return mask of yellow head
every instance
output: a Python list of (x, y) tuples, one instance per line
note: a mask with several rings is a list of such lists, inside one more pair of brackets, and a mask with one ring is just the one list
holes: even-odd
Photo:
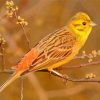
[(92, 22), (92, 21), (89, 16), (85, 13), (81, 12), (78, 13), (72, 18), (68, 24), (69, 29), (75, 33), (75, 35), (78, 35), (76, 36), (81, 37), (87, 39), (87, 38), (91, 31), (93, 26), (97, 25), (96, 24)]

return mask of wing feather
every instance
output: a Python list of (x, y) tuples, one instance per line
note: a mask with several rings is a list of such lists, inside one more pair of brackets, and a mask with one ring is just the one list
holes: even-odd
[(63, 28), (60, 28), (62, 29), (56, 31), (56, 32), (50, 34), (46, 37), (41, 40), (36, 46), (35, 48), (39, 50), (40, 52), (40, 54), (37, 58), (37, 59), (32, 62), (32, 65), (28, 71), (43, 69), (46, 67), (46, 69), (49, 65), (50, 67), (50, 64), (53, 64), (60, 61), (60, 60), (64, 59), (70, 55), (72, 53), (73, 47), (76, 41), (76, 39), (72, 34), (72, 33), (68, 31), (64, 26)]

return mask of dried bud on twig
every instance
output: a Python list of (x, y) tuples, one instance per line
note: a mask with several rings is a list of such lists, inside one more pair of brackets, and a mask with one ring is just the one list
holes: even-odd
[(0, 35), (0, 45), (4, 45), (6, 42), (4, 38)]
[(96, 75), (92, 73), (88, 73), (90, 74), (86, 74), (85, 77), (87, 79), (91, 79), (96, 77)]
[(18, 18), (17, 23), (18, 24), (25, 26), (28, 25), (28, 22), (24, 20), (26, 19), (22, 18), (20, 17), (22, 16), (18, 16), (17, 20)]

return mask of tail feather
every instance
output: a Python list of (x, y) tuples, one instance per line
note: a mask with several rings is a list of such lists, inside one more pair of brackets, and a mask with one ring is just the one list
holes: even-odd
[(0, 93), (8, 86), (21, 75), (15, 73), (3, 84), (0, 88)]

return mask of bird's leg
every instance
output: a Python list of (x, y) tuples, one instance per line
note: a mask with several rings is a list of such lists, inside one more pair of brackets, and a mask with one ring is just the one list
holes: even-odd
[(69, 77), (67, 76), (69, 75), (64, 75), (52, 69), (51, 71), (50, 69), (50, 73), (51, 73), (65, 80), (66, 81), (67, 81)]
[(78, 82), (96, 82), (100, 83), (100, 80), (99, 79), (87, 78), (80, 78), (76, 79), (78, 78), (73, 78), (66, 75), (64, 75), (52, 69), (53, 70), (50, 70), (52, 74), (53, 74), (65, 80), (65, 81)]

